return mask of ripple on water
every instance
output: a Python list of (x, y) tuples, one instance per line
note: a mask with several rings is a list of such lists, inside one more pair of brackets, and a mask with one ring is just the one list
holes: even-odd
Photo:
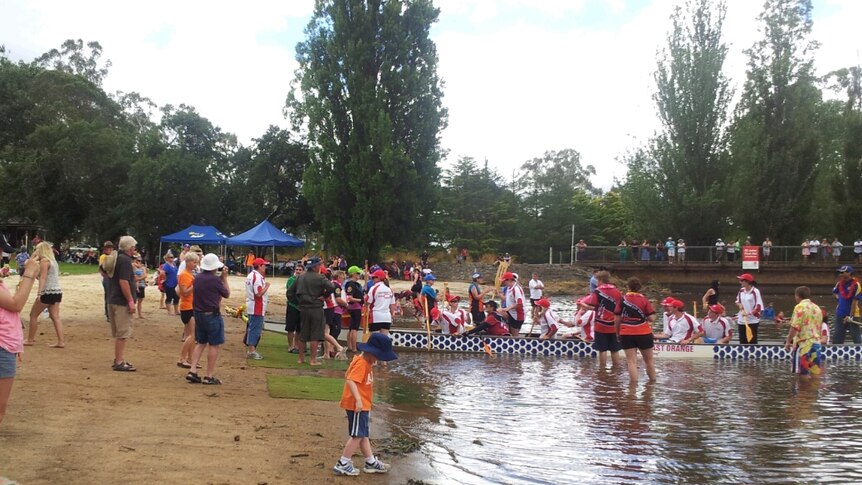
[(592, 359), (540, 358), (498, 355), (493, 359), (475, 356), (410, 353), (389, 366), (380, 397), (394, 409), (392, 423), (424, 440), (423, 452), (445, 482), (472, 484), (497, 483), (786, 483), (790, 482), (859, 483), (862, 477), (858, 463), (862, 462), (862, 372), (858, 363), (830, 363), (826, 375), (819, 381), (798, 381), (789, 375), (786, 362), (658, 361), (659, 381), (654, 385), (629, 386), (624, 370), (599, 371)]

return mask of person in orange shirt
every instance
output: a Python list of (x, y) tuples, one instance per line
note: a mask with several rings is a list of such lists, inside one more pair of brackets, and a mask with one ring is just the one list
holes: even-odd
[(366, 459), (363, 469), (364, 473), (387, 473), (391, 466), (380, 461), (373, 455), (369, 434), (369, 417), (373, 399), (373, 378), (372, 367), (378, 360), (383, 362), (395, 360), (397, 356), (392, 349), (392, 342), (389, 336), (378, 332), (371, 334), (367, 342), (357, 346), (362, 353), (354, 357), (345, 375), (346, 380), (340, 404), (347, 414), (349, 438), (344, 447), (342, 455), (332, 470), (338, 475), (357, 476), (361, 472), (353, 466), (351, 458), (358, 447)]
[(180, 357), (177, 363), (178, 367), (190, 369), (191, 354), (195, 344), (195, 327), (193, 305), (193, 296), (194, 272), (197, 267), (200, 258), (198, 253), (190, 251), (186, 253), (184, 270), (179, 274), (178, 278), (179, 308), (181, 320), (184, 325), (183, 340)]
[(246, 258), (245, 263), (246, 271), (246, 275), (251, 274), (254, 265), (254, 261), (256, 257), (253, 251), (249, 251)]

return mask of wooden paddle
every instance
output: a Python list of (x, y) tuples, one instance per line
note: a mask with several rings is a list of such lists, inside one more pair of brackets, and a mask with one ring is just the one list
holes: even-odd
[(422, 300), (425, 318), (425, 322), (428, 341), (428, 351), (432, 350), (432, 338), (430, 324), (428, 303), (427, 298), (421, 295), (420, 292), (420, 297)]
[(743, 320), (746, 330), (746, 334), (747, 340), (750, 343), (753, 338), (753, 332), (749, 324), (747, 317), (747, 311), (746, 313), (744, 309), (742, 312)]

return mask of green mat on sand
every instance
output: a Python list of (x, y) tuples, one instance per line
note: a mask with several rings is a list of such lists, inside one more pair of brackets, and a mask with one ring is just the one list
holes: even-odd
[(257, 350), (264, 358), (260, 360), (247, 359), (248, 364), (254, 366), (268, 368), (301, 369), (311, 369), (346, 370), (350, 361), (341, 361), (330, 359), (318, 359), (324, 364), (320, 366), (312, 367), (308, 364), (308, 355), (306, 355), (306, 362), (302, 364), (297, 363), (298, 354), (289, 353), (288, 349), (286, 336), (270, 332), (264, 332), (258, 345)]
[(267, 386), (270, 397), (277, 398), (300, 399), (331, 401), (340, 401), (344, 384), (344, 379), (310, 376), (267, 375)]

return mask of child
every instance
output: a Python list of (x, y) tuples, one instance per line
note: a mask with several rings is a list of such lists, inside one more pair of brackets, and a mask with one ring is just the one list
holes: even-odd
[(497, 312), (498, 306), (497, 302), (491, 300), (483, 304), (487, 315), (483, 322), (473, 322), (476, 324), (475, 328), (460, 335), (465, 336), (469, 336), (484, 331), (489, 335), (505, 336), (509, 335), (508, 326), (504, 323), (503, 316)]
[(543, 340), (554, 338), (558, 330), (560, 325), (564, 325), (568, 327), (574, 327), (575, 323), (560, 319), (556, 312), (553, 311), (550, 307), (550, 301), (544, 297), (536, 301), (536, 303), (538, 310), (538, 320), (540, 323), (541, 334), (540, 339)]
[(369, 437), (369, 418), (373, 397), (373, 378), (372, 367), (378, 360), (385, 362), (397, 359), (397, 355), (392, 351), (392, 340), (386, 335), (376, 332), (371, 334), (367, 342), (357, 346), (362, 353), (354, 357), (345, 375), (346, 379), (340, 404), (347, 414), (349, 438), (344, 447), (341, 457), (333, 469), (336, 475), (356, 476), (360, 474), (359, 470), (353, 466), (351, 458), (356, 449), (360, 449), (365, 458), (364, 473), (388, 473), (391, 465), (380, 462), (373, 454)]
[(464, 310), (459, 308), (460, 296), (447, 295), (448, 309), (444, 309), (441, 315), (442, 333), (449, 335), (459, 335), (465, 332), (465, 325), (470, 324), (471, 315)]

